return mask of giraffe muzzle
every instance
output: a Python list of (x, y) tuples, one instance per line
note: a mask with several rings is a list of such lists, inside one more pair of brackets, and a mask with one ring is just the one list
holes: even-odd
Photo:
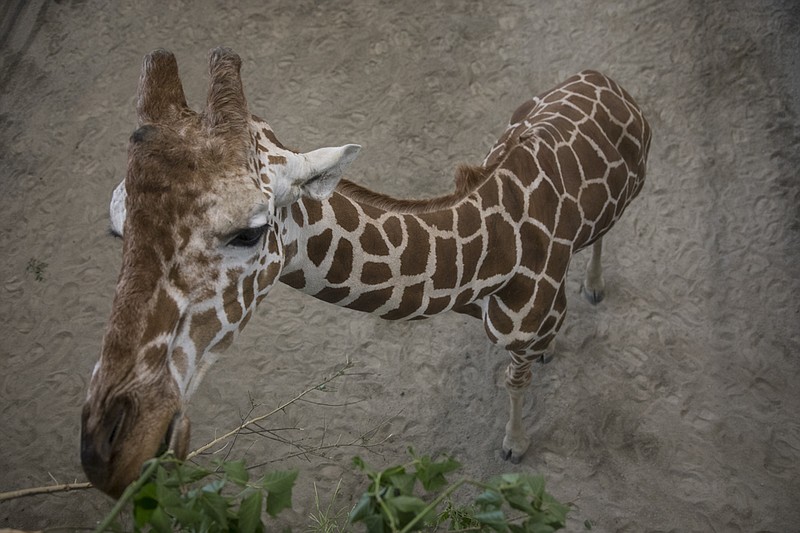
[(117, 399), (103, 412), (97, 416), (93, 416), (91, 407), (87, 404), (83, 410), (81, 424), (81, 463), (88, 479), (97, 488), (115, 498), (119, 498), (129, 484), (139, 477), (144, 462), (171, 449), (179, 459), (184, 459), (188, 451), (190, 436), (190, 420), (181, 409), (172, 416), (164, 432), (142, 431), (142, 420), (132, 404), (124, 399)]

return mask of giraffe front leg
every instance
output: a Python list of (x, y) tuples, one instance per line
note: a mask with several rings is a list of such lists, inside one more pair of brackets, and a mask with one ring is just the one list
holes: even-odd
[(588, 263), (585, 278), (580, 290), (583, 296), (591, 303), (595, 305), (601, 302), (604, 297), (604, 289), (605, 285), (602, 273), (601, 255), (602, 253), (602, 238), (596, 241), (592, 246), (592, 254)]
[(522, 423), (522, 412), (525, 393), (532, 379), (531, 364), (537, 359), (544, 356), (541, 352), (510, 352), (512, 359), (506, 370), (505, 385), (509, 395), (510, 405), (510, 411), (502, 446), (503, 458), (515, 464), (519, 462), (531, 443)]

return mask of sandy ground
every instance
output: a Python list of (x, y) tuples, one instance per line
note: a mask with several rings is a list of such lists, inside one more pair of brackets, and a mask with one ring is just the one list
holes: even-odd
[[(206, 89), (206, 53), (220, 43), (240, 52), (250, 109), (267, 119), (284, 142), (306, 149), (355, 141), (365, 146), (349, 177), (378, 190), (404, 197), (448, 192), (456, 163), (480, 161), (520, 102), (583, 68), (601, 69), (619, 81), (640, 102), (654, 129), (648, 180), (643, 192), (605, 242), (608, 298), (595, 309), (576, 294), (586, 257), (578, 257), (570, 274), (570, 308), (553, 363), (537, 368), (525, 419), (535, 442), (521, 465), (506, 464), (498, 451), (507, 411), (506, 392), (499, 386), (507, 357), (488, 343), (478, 321), (454, 314), (416, 323), (391, 323), (323, 303), (279, 286), (225, 358), (209, 374), (191, 406), (195, 446), (236, 425), (251, 396), (266, 409), (330, 374), (349, 357), (358, 362), (353, 373), (312, 398), (335, 406), (300, 403), (269, 423), (291, 440), (345, 442), (369, 431), (374, 449), (334, 448), (323, 457), (293, 458), (269, 466), (301, 469), (293, 510), (280, 519), (300, 530), (313, 503), (313, 482), (327, 495), (341, 478), (340, 507), (348, 507), (364, 485), (349, 464), (356, 453), (379, 467), (404, 460), (408, 444), (425, 453), (449, 452), (464, 463), (466, 475), (481, 477), (514, 470), (543, 473), (556, 497), (574, 503), (569, 529), (579, 531), (588, 518), (598, 531), (800, 531), (800, 392), (800, 270), (800, 145), (800, 11), (793, 2), (598, 1), (592, 2), (299, 1), (185, 2), (9, 1), (1, 8), (0, 159), (0, 491), (83, 479), (78, 458), (79, 414), (92, 365), (97, 358), (120, 261), (121, 243), (107, 235), (107, 207), (112, 189), (124, 174), (127, 138), (135, 126), (133, 101), (142, 55), (163, 46), (176, 52), (190, 103), (200, 106)], [(0, 504), (0, 527), (93, 526), (113, 502), (94, 491), (22, 499)], [(293, 449), (266, 439), (242, 438), (233, 453), (254, 462), (278, 460)], [(39, 282), (29, 268), (30, 260), (46, 263)]]

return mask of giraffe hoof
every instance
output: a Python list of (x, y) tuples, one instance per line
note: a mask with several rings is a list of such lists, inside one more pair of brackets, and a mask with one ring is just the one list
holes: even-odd
[(543, 353), (539, 358), (539, 362), (542, 364), (546, 364), (550, 363), (553, 359), (554, 355), (551, 353)]
[(502, 449), (502, 454), (503, 459), (512, 463), (513, 464), (519, 464), (521, 461), (529, 445), (529, 441), (526, 439), (522, 441), (512, 444), (507, 435), (504, 439)]
[(581, 293), (587, 301), (593, 305), (599, 304), (604, 298), (605, 294), (603, 289), (599, 289), (595, 290), (589, 288), (583, 283), (580, 288)]

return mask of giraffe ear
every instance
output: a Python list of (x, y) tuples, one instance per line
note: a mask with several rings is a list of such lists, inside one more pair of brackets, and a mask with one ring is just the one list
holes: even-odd
[(298, 200), (301, 196), (317, 200), (324, 200), (331, 196), (346, 169), (359, 153), (361, 146), (353, 144), (349, 144), (339, 147), (328, 147), (319, 149), (299, 155), (300, 160), (299, 173), (291, 178), (291, 184), (285, 189), (279, 186), (276, 190), (276, 206), (280, 207), (288, 205)]

